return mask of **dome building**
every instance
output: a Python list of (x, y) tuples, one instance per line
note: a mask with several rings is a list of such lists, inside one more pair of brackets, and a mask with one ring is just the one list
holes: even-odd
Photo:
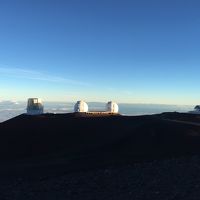
[(77, 101), (77, 102), (74, 107), (74, 112), (88, 112), (88, 106), (86, 102), (85, 104), (85, 102), (81, 100), (82, 101)]
[(196, 105), (194, 109), (195, 112), (199, 112), (200, 114), (200, 105)]
[(112, 101), (109, 101), (106, 106), (106, 111), (112, 113), (118, 113), (119, 109), (118, 105), (116, 105), (118, 104)]
[(200, 114), (200, 105), (196, 105), (194, 108), (194, 110), (187, 112), (189, 113), (196, 114)]
[(28, 99), (27, 108), (27, 114), (30, 115), (38, 115), (43, 114), (43, 110), (44, 108), (42, 104), (42, 100), (38, 98), (30, 98)]

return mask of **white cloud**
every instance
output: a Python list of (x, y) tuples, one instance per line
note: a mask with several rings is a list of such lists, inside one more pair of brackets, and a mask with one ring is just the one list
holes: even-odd
[(62, 83), (76, 85), (88, 86), (90, 84), (83, 82), (79, 81), (65, 78), (48, 74), (46, 73), (37, 71), (24, 69), (20, 68), (14, 68), (4, 67), (0, 67), (0, 75), (4, 75), (17, 78), (22, 78), (32, 80), (47, 81), (49, 82)]

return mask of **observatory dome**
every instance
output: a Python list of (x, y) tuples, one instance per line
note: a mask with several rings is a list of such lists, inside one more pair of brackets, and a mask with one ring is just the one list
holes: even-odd
[(200, 105), (196, 105), (194, 109), (195, 111), (200, 112)]
[(28, 99), (27, 108), (27, 114), (30, 115), (38, 115), (43, 114), (43, 109), (42, 100), (38, 98), (30, 98)]
[(85, 102), (81, 100), (82, 101), (77, 101), (77, 102), (74, 107), (74, 112), (88, 112), (88, 106), (86, 102), (85, 104)]
[(112, 101), (111, 101), (107, 103), (106, 108), (107, 111), (113, 113), (118, 113), (119, 109), (118, 105), (116, 105), (118, 104)]

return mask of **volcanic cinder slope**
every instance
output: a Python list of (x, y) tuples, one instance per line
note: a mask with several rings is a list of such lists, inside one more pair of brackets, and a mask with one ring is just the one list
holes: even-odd
[(65, 155), (66, 158), (71, 158), (89, 155), (102, 156), (106, 159), (106, 155), (116, 157), (118, 160), (131, 157), (132, 160), (135, 157), (162, 156), (162, 155), (173, 154), (195, 153), (200, 152), (200, 119), (198, 115), (175, 113), (165, 113), (157, 115), (137, 116), (126, 116), (116, 115), (98, 116), (74, 113), (68, 114), (45, 114), (37, 116), (21, 115), (5, 122), (0, 124), (0, 157), (1, 161), (6, 160), (30, 158), (34, 158), (38, 156)]
[(200, 161), (200, 115), (177, 113), (165, 113), (157, 115), (141, 116), (99, 115), (70, 113), (72, 114), (45, 114), (38, 116), (21, 115), (17, 117), (0, 124), (0, 199), (10, 200), (17, 199), (23, 200), (50, 199), (56, 199), (60, 200), (67, 199), (117, 199), (121, 200), (128, 199), (156, 199), (160, 200), (179, 199), (199, 199), (200, 171), (199, 165)]

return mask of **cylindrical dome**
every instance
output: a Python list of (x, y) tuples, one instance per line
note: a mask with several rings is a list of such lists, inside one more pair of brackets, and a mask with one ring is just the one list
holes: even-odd
[(83, 101), (77, 101), (77, 102), (74, 107), (74, 112), (88, 112), (88, 107), (87, 103), (86, 103)]
[(43, 114), (43, 109), (42, 100), (38, 98), (30, 98), (28, 99), (27, 108), (27, 114), (32, 115), (38, 115)]
[(107, 103), (106, 108), (107, 112), (116, 113), (118, 113), (119, 109), (118, 105), (117, 104), (117, 103), (111, 101)]

